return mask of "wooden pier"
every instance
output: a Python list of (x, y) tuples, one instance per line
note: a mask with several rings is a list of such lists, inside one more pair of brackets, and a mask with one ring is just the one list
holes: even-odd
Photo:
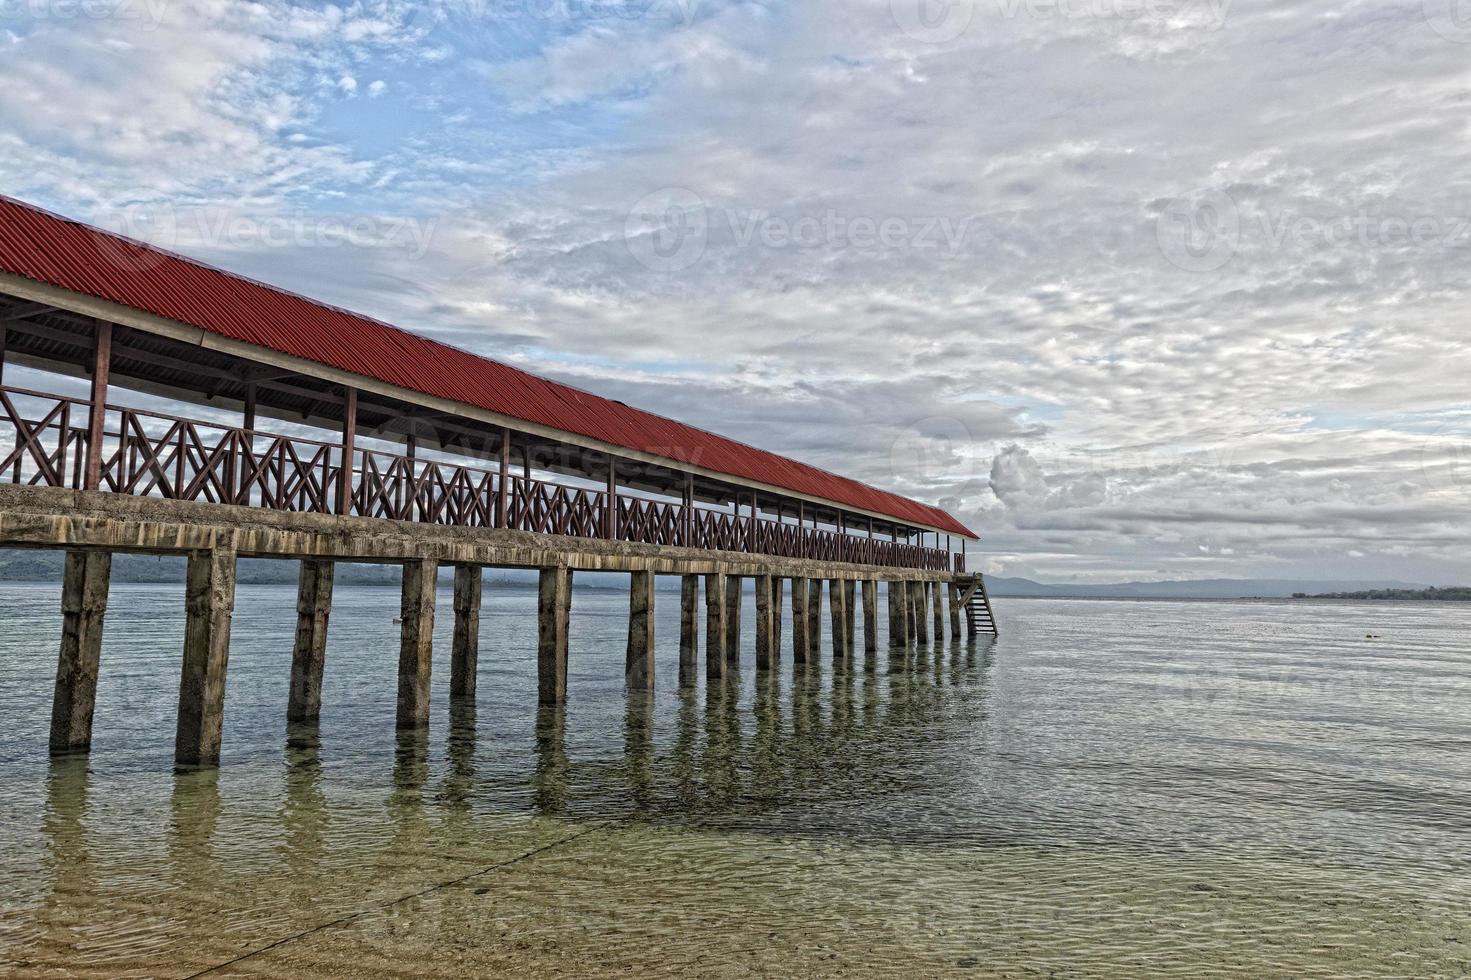
[[(879, 647), (879, 583), (886, 583), (888, 645), (906, 647), (995, 631), (980, 576), (965, 574), (964, 547), (975, 534), (936, 508), (575, 389), (0, 198), (0, 547), (65, 549), (63, 616), (51, 731), (54, 753), (89, 749), (113, 554), (181, 554), (188, 558), (176, 750), (178, 767), (218, 764), (238, 558), (296, 560), (300, 568), (288, 720), (309, 726), (319, 717), (336, 564), (346, 562), (393, 563), (403, 568), (397, 725), (411, 731), (427, 726), (438, 571), (454, 568), (451, 694), (461, 700), (475, 697), (483, 568), (535, 569), (538, 574), (538, 692), (542, 705), (564, 703), (573, 583), (580, 571), (627, 572), (630, 586), (625, 682), (631, 691), (653, 690), (655, 576), (680, 576), (680, 685), (697, 683), (702, 639), (706, 683), (718, 683), (738, 669), (742, 630), (754, 630), (757, 670), (779, 669), (785, 642), (794, 671), (819, 662), (825, 632), (834, 662), (857, 661), (855, 619), (864, 617), (864, 665), (873, 670)], [(756, 594), (754, 623), (742, 623), (740, 601), (749, 581)], [(24, 369), (31, 387), (7, 385), (6, 363)], [(86, 379), (87, 397), (65, 393), (67, 377)], [(783, 638), (781, 610), (790, 593), (791, 634)]]

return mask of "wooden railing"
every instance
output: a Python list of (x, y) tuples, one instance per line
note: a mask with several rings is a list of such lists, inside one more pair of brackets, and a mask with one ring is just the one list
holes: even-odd
[[(606, 538), (611, 527), (620, 541), (881, 566), (950, 570), (952, 557), (945, 550), (768, 520), (708, 508), (623, 494), (615, 495), (616, 521), (609, 522), (608, 493), (520, 477), (508, 478), (503, 492), (499, 473), (438, 458), (415, 458), (361, 446), (352, 453), (350, 482), (342, 486), (343, 449), (338, 443), (238, 429), (215, 423), (108, 405), (104, 416), (98, 489), (121, 494), (256, 507), (278, 511), (339, 514), (464, 527), (499, 527), (577, 537)], [(0, 387), (0, 483), (83, 489), (90, 436), (90, 402), (21, 388)]]

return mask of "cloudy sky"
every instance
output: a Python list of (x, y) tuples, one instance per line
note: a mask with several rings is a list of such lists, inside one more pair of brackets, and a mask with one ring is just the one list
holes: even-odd
[(197, 0), (0, 0), (0, 191), (948, 507), (982, 533), (985, 569), (1060, 581), (1253, 576), (1471, 581), (1471, 397), (1467, 393), (1471, 268), (1471, 8), (1452, 0), (764, 0), (474, 0), (298, 5)]

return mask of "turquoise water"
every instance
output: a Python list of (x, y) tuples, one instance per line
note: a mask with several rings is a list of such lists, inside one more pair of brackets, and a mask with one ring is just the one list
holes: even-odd
[(448, 703), (449, 600), (440, 594), (432, 726), (419, 737), (394, 734), (397, 591), (340, 588), (334, 605), (320, 728), (288, 731), (285, 721), (295, 590), (243, 586), (238, 596), (220, 771), (175, 776), (172, 746), (183, 607), (181, 585), (113, 587), (91, 757), (52, 762), (45, 751), (59, 618), (59, 586), (0, 588), (0, 973), (7, 975), (566, 975), (1463, 976), (1471, 972), (1471, 664), (1463, 608), (1452, 605), (999, 601), (1003, 638), (879, 655), (872, 671), (823, 661), (817, 670), (755, 672), (749, 594), (742, 671), (724, 687), (677, 688), (677, 594), (659, 593), (657, 695), (630, 699), (621, 687), (626, 595), (578, 589), (574, 599), (568, 707), (553, 714), (535, 708), (535, 593), (487, 588), (477, 704)]

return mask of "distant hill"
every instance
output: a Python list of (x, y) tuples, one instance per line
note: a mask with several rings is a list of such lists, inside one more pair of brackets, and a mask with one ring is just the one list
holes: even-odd
[(1376, 589), (1348, 592), (1339, 592), (1313, 595), (1307, 594), (1294, 594), (1293, 598), (1312, 599), (1386, 600), (1397, 601), (1471, 601), (1471, 588), (1465, 587), (1436, 588), (1432, 587), (1427, 589)]
[(1176, 581), (1134, 582), (1110, 584), (1045, 584), (1022, 578), (986, 576), (987, 591), (993, 596), (1018, 597), (1131, 598), (1288, 598), (1310, 594), (1359, 593), (1386, 590), (1402, 590), (1417, 591), (1429, 589), (1427, 585), (1394, 581), (1321, 581), (1265, 579), (1215, 579)]

